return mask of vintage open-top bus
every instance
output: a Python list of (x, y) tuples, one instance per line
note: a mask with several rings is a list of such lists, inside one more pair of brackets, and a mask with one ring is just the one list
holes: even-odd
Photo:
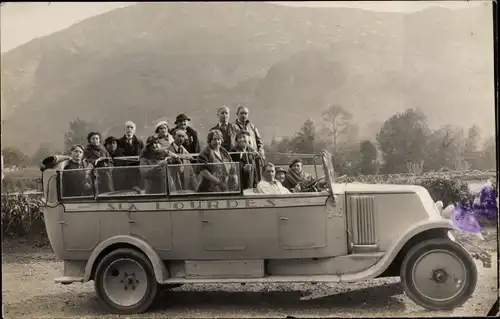
[[(242, 189), (236, 177), (234, 186), (223, 192), (200, 193), (193, 189), (177, 189), (171, 181), (174, 174), (192, 169), (196, 176), (196, 164), (168, 165), (165, 170), (156, 170), (155, 175), (160, 184), (154, 193), (144, 191), (140, 184), (130, 189), (121, 189), (117, 184), (112, 191), (103, 186), (103, 174), (125, 177), (147, 175), (151, 167), (134, 166), (93, 168), (84, 173), (93, 181), (86, 191), (76, 196), (67, 190), (69, 181), (83, 175), (63, 169), (70, 157), (54, 155), (43, 162), (44, 216), (49, 239), (56, 256), (64, 262), (64, 276), (56, 279), (58, 283), (67, 284), (94, 280), (98, 297), (112, 312), (133, 314), (146, 311), (154, 301), (160, 289), (182, 284), (224, 283), (325, 282), (334, 283), (362, 281), (385, 276), (400, 276), (407, 294), (414, 302), (428, 309), (451, 309), (462, 305), (473, 294), (477, 280), (476, 265), (470, 253), (456, 241), (450, 231), (454, 229), (452, 222), (444, 217), (425, 188), (419, 186), (401, 185), (345, 184), (335, 183), (331, 154), (326, 151), (313, 156), (318, 162), (316, 178), (301, 192), (279, 195), (260, 194), (251, 189)], [(239, 174), (239, 163), (228, 164)]]

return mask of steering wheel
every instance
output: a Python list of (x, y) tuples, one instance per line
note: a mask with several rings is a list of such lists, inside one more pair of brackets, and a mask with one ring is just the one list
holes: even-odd
[(318, 192), (318, 187), (319, 182), (325, 178), (325, 175), (303, 184), (301, 183), (299, 183), (299, 184), (301, 188), (300, 192)]

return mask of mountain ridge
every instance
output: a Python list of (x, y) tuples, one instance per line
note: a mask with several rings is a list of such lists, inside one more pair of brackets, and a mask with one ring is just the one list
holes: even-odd
[[(22, 145), (32, 153), (40, 143), (48, 141), (59, 148), (70, 121), (78, 117), (105, 125), (101, 129), (120, 135), (123, 121), (130, 119), (138, 122), (140, 135), (148, 135), (154, 120), (161, 117), (173, 118), (184, 110), (192, 116), (194, 125), (202, 135), (217, 121), (216, 110), (222, 104), (246, 103), (250, 106), (251, 117), (268, 141), (273, 137), (293, 134), (306, 119), (303, 110), (307, 109), (307, 115), (318, 122), (328, 103), (340, 104), (353, 114), (361, 127), (374, 120), (383, 121), (394, 113), (409, 107), (422, 107), (433, 125), (444, 124), (445, 120), (462, 125), (479, 124), (489, 130), (486, 118), (493, 115), (493, 96), (483, 92), (488, 77), (486, 73), (493, 61), (492, 56), (484, 54), (486, 32), (471, 23), (484, 15), (484, 8), (457, 10), (428, 9), (413, 13), (384, 13), (344, 8), (295, 8), (266, 3), (220, 4), (157, 3), (153, 5), (144, 3), (114, 10), (85, 20), (57, 33), (35, 40), (2, 54), (2, 99), (3, 141), (6, 146)], [(468, 110), (468, 104), (478, 104), (479, 113), (469, 119), (459, 115)], [(447, 35), (448, 41), (440, 41), (436, 35)], [(457, 21), (461, 21), (460, 28), (449, 29)], [(427, 17), (427, 25), (418, 21)], [(472, 32), (477, 35), (465, 37)]]

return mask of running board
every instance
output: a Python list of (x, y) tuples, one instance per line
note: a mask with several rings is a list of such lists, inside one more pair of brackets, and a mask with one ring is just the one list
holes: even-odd
[[(329, 283), (337, 283), (350, 282), (349, 275), (344, 276), (340, 275), (315, 275), (313, 276), (267, 276), (259, 278), (199, 278), (195, 279), (177, 278), (170, 278), (162, 282), (162, 284), (210, 284), (214, 283), (221, 284), (244, 283), (316, 283), (320, 282)], [(352, 282), (356, 281), (354, 278)]]

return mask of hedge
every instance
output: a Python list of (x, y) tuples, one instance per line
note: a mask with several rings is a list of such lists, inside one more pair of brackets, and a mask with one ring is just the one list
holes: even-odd
[[(20, 194), (14, 195), (2, 195), (1, 210), (1, 218), (3, 233), (5, 237), (17, 239), (20, 238), (41, 238), (46, 240), (46, 236), (42, 210), (43, 206), (40, 196), (32, 195)], [(420, 185), (426, 188), (429, 192), (434, 201), (441, 200), (445, 206), (451, 203), (473, 200), (473, 195), (469, 192), (468, 183), (460, 179), (454, 179), (440, 176), (435, 178), (429, 177), (408, 176), (394, 175), (386, 175), (384, 176), (360, 176), (343, 178), (338, 182), (357, 182), (377, 184), (385, 183), (388, 184), (403, 184)]]

